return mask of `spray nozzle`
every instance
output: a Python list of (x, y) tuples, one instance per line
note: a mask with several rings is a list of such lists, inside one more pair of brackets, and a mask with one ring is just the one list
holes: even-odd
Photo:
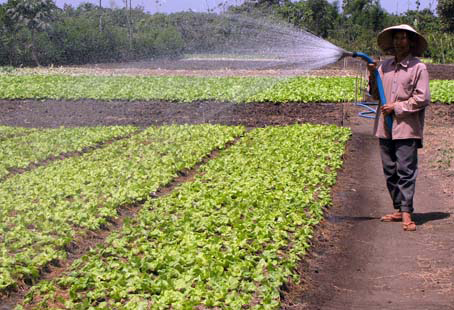
[(355, 57), (355, 53), (357, 52), (352, 52), (346, 51), (344, 50), (341, 58), (348, 57)]

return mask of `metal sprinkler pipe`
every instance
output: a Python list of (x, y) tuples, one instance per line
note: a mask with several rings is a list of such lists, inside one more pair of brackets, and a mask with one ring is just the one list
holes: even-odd
[[(375, 77), (379, 94), (379, 98), (381, 105), (385, 105), (387, 103), (381, 78), (379, 73), (377, 69), (375, 69), (373, 73)], [(342, 54), (341, 58), (347, 57), (351, 57), (355, 58), (358, 57), (362, 59), (368, 63), (369, 64), (373, 64), (374, 62), (372, 58), (366, 54), (361, 52), (351, 52), (343, 50), (343, 56)], [(390, 131), (391, 133), (392, 131), (392, 126), (393, 120), (391, 115), (387, 115), (385, 119), (387, 125)], [(379, 113), (376, 113), (377, 117), (376, 116), (376, 121), (375, 128), (376, 126), (378, 121)]]

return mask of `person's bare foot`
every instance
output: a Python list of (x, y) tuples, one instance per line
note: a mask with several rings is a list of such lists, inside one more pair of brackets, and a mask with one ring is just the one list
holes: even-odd
[(412, 221), (411, 214), (412, 213), (406, 212), (402, 212), (403, 230), (406, 231), (415, 231), (416, 229), (416, 225), (414, 221)]
[(397, 222), (402, 221), (402, 213), (400, 212), (396, 212), (394, 213), (388, 214), (381, 217), (380, 220), (384, 222)]

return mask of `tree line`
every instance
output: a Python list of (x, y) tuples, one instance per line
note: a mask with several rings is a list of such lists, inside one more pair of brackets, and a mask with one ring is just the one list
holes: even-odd
[[(146, 59), (161, 57), (180, 57), (187, 53), (220, 51), (242, 34), (240, 30), (235, 33), (235, 26), (232, 21), (212, 12), (200, 13), (189, 11), (170, 14), (148, 13), (141, 7), (131, 7), (131, 1), (124, 0), (124, 8), (106, 8), (89, 3), (82, 3), (77, 8), (67, 5), (59, 9), (53, 0), (9, 0), (0, 6), (0, 65), (20, 66), (85, 64), (89, 63)], [(230, 6), (222, 5), (226, 13), (260, 17), (267, 16), (274, 20), (283, 21), (315, 34), (349, 50), (355, 50), (377, 55), (379, 51), (375, 41), (379, 31), (388, 26), (404, 23), (412, 25), (428, 39), (430, 47), (424, 56), (432, 58), (434, 62), (445, 63), (454, 62), (454, 0), (439, 0), (435, 11), (426, 8), (421, 10), (417, 1), (417, 10), (410, 10), (400, 15), (387, 13), (380, 5), (378, 0), (347, 0), (331, 3), (326, 0), (309, 0), (293, 2), (289, 0), (244, 0), (240, 5)]]

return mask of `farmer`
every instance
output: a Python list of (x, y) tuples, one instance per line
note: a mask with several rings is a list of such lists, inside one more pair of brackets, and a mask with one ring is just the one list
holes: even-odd
[[(384, 29), (377, 37), (378, 46), (387, 54), (395, 56), (382, 62), (378, 67), (383, 86), (387, 104), (378, 106), (377, 114), (381, 112), (384, 117), (379, 117), (377, 129), (375, 134), (379, 139), (380, 150), (386, 184), (393, 202), (395, 212), (384, 216), (380, 219), (385, 222), (396, 221), (402, 221), (404, 231), (416, 231), (416, 224), (412, 221), (413, 205), (418, 159), (417, 154), (418, 148), (422, 148), (425, 109), (430, 103), (429, 77), (426, 66), (416, 56), (420, 56), (427, 48), (427, 42), (425, 38), (408, 25), (399, 25)], [(375, 99), (379, 98), (377, 84), (373, 72), (377, 68), (377, 64), (369, 64), (368, 68), (370, 73), (369, 80), (370, 93)]]

